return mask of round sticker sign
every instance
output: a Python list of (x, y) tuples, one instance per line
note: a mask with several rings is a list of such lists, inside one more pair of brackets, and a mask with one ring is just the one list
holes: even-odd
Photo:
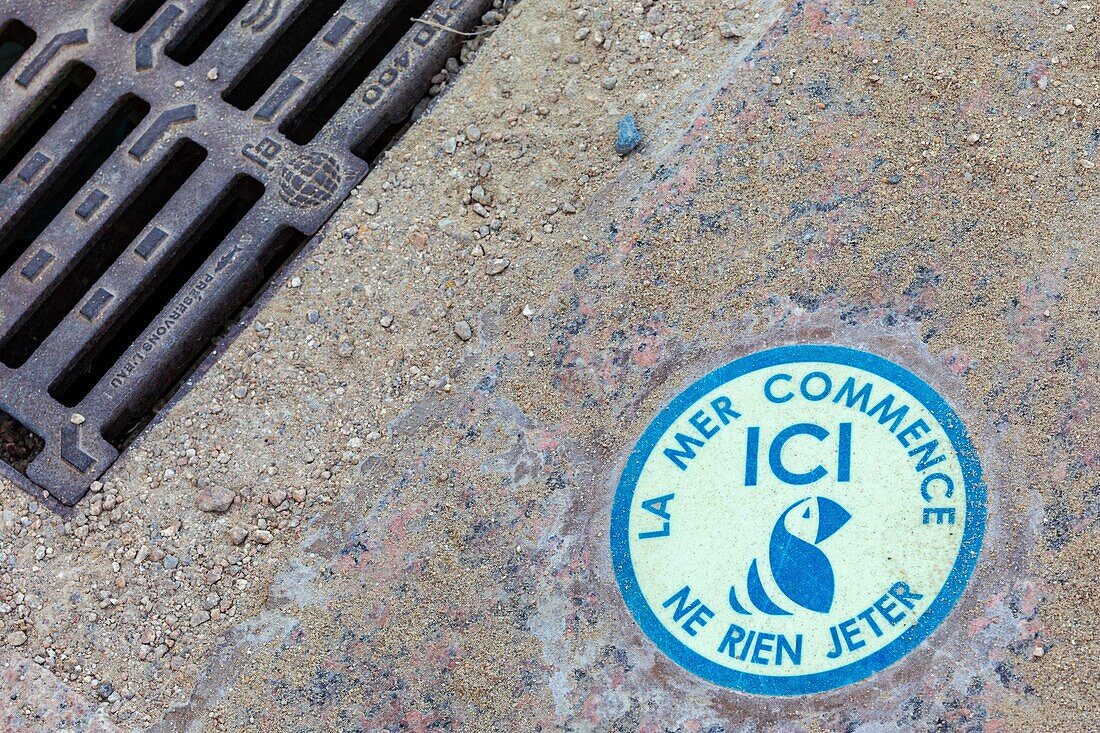
[(861, 680), (899, 660), (933, 632), (957, 602), (977, 561), (985, 526), (985, 492), (977, 456), (961, 420), (937, 391), (900, 365), (863, 351), (829, 345), (798, 345), (757, 352), (721, 367), (686, 389), (649, 425), (627, 462), (615, 495), (611, 523), (611, 556), (626, 604), (645, 633), (676, 663), (711, 682), (757, 694), (794, 695), (828, 690)]

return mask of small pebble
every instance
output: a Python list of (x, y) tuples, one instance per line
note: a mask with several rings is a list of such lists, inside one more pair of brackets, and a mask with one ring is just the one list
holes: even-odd
[(224, 513), (230, 509), (235, 499), (236, 495), (232, 490), (224, 487), (211, 487), (202, 490), (198, 495), (196, 502), (198, 509), (203, 512)]
[(602, 88), (609, 91), (614, 89), (617, 84), (617, 77), (613, 76), (609, 76), (602, 79), (601, 84)]
[(736, 39), (744, 37), (745, 33), (740, 27), (733, 23), (729, 22), (722, 22), (719, 26), (719, 31), (722, 38), (729, 39)]
[(465, 320), (461, 320), (456, 322), (455, 322), (453, 327), (455, 335), (462, 341), (469, 341), (473, 336), (471, 325)]
[(633, 114), (627, 114), (618, 121), (617, 128), (617, 135), (615, 143), (615, 150), (620, 156), (624, 156), (636, 149), (642, 140), (642, 136), (637, 127)]
[(495, 258), (487, 263), (486, 268), (486, 273), (489, 275), (497, 275), (502, 273), (510, 266), (510, 260), (503, 258)]

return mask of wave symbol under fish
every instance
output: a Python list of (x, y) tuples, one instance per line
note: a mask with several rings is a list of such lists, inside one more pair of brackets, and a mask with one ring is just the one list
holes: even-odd
[[(811, 611), (827, 613), (831, 608), (835, 591), (835, 581), (832, 566), (826, 554), (817, 546), (834, 534), (851, 519), (851, 514), (837, 503), (824, 497), (807, 497), (789, 506), (780, 516), (773, 528), (769, 542), (768, 559), (774, 584), (791, 602)], [(767, 592), (761, 579), (758, 561), (754, 557), (747, 573), (747, 598), (758, 611), (770, 615), (792, 615), (790, 611), (772, 599)], [(735, 586), (730, 586), (729, 604), (736, 613), (747, 615), (752, 613), (739, 600)]]

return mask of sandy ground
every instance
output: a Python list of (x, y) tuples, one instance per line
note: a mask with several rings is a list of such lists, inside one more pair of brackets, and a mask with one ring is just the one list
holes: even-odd
[[(788, 5), (667, 2), (570, 4), (523, 0), (435, 109), (409, 132), (339, 213), (324, 237), (207, 375), (112, 470), (67, 523), (12, 489), (0, 493), (0, 600), (9, 674), (43, 681), (1, 710), (8, 730), (109, 729), (179, 731), (567, 730), (726, 731), (1079, 731), (1100, 728), (1095, 595), (1098, 435), (1097, 157), (1100, 45), (1091, 4), (796, 2)], [(863, 345), (907, 363), (945, 391), (968, 422), (989, 476), (991, 527), (978, 573), (961, 605), (929, 643), (881, 675), (831, 694), (776, 702), (720, 690), (674, 667), (635, 627), (618, 596), (607, 550), (608, 509), (619, 467), (646, 423), (685, 384), (733, 356), (769, 344), (810, 339)], [(629, 111), (636, 115), (646, 142), (626, 159), (613, 153), (615, 119)], [(723, 21), (742, 37), (723, 38)]]

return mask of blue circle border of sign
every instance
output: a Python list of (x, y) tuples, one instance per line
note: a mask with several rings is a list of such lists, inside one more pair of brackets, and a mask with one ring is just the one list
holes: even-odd
[[(712, 371), (676, 396), (647, 427), (628, 459), (616, 490), (611, 515), (611, 554), (616, 577), (628, 609), (647, 636), (678, 665), (714, 683), (752, 694), (780, 696), (803, 695), (835, 689), (867, 678), (904, 657), (939, 627), (961, 596), (978, 561), (986, 523), (986, 491), (977, 454), (963, 422), (942, 396), (916, 375), (889, 360), (870, 353), (847, 347), (814, 344), (783, 346), (749, 354)], [(914, 625), (892, 642), (867, 657), (837, 669), (805, 675), (778, 677), (735, 671), (715, 663), (693, 651), (672, 635), (658, 619), (642, 594), (630, 556), (628, 528), (630, 509), (638, 478), (659, 438), (690, 405), (719, 385), (762, 368), (807, 361), (825, 362), (855, 367), (875, 374), (905, 389), (929, 409), (946, 432), (958, 456), (965, 483), (967, 513), (962, 543), (951, 573), (931, 605)]]

